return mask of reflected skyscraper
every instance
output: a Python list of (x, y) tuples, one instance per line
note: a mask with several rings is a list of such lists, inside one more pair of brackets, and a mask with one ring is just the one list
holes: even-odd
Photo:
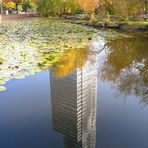
[(51, 93), (52, 111), (53, 129), (58, 132), (62, 133), (64, 136), (64, 144), (65, 148), (95, 148), (96, 140), (96, 94), (97, 90), (96, 89), (97, 78), (96, 58), (95, 54), (91, 53), (89, 53), (88, 59), (84, 66), (81, 68), (76, 68), (73, 73), (68, 76), (67, 77), (58, 79), (51, 72), (50, 76), (51, 86)]

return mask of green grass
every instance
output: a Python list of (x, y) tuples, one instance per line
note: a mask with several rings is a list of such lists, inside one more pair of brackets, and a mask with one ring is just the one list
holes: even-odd
[(147, 26), (148, 24), (148, 22), (142, 21), (143, 22), (137, 21), (123, 21), (129, 25), (134, 25)]

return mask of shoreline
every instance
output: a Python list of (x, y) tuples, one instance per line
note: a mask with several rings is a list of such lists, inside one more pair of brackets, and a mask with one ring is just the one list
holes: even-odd
[(72, 16), (63, 16), (59, 18), (63, 20), (66, 22), (76, 24), (82, 25), (84, 26), (88, 26), (99, 29), (99, 28), (102, 29), (100, 28), (109, 29), (114, 29), (123, 31), (127, 32), (131, 32), (134, 31), (132, 32), (138, 31), (136, 32), (148, 31), (148, 22), (132, 21), (126, 21), (128, 22), (123, 21), (119, 21), (111, 22), (102, 21), (96, 20), (98, 21), (92, 21), (84, 19), (79, 18)]
[(15, 14), (5, 15), (1, 15), (0, 13), (0, 19), (1, 21), (6, 20), (20, 19), (29, 18), (34, 17), (38, 17), (37, 14)]
[[(111, 29), (123, 31), (128, 32), (139, 32), (148, 31), (148, 23), (147, 21), (143, 22), (137, 21), (113, 21), (115, 22), (99, 20), (92, 21), (84, 19), (80, 17), (74, 16), (62, 16), (60, 17), (50, 16), (46, 18), (55, 19), (60, 19), (64, 21), (65, 22), (75, 24), (86, 26), (92, 27), (98, 29)], [(25, 19), (30, 18), (35, 18), (40, 17), (39, 15), (35, 14), (15, 14), (11, 15), (0, 15), (0, 21), (11, 20)]]

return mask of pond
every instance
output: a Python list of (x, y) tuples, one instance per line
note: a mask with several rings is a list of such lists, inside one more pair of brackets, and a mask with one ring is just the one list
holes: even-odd
[(34, 20), (6, 21), (0, 24), (0, 117), (0, 148), (87, 148), (147, 148), (148, 146), (148, 90), (148, 37), (147, 33), (142, 33), (130, 34), (112, 31), (98, 30), (67, 23), (58, 20), (40, 19), (32, 19)]

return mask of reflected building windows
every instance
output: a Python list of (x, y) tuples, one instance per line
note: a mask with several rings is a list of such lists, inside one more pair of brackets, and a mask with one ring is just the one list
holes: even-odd
[(64, 144), (65, 148), (95, 148), (96, 140), (96, 94), (97, 90), (96, 86), (97, 80), (96, 71), (97, 73), (96, 64), (96, 57), (93, 53), (89, 53), (88, 60), (85, 65), (81, 68), (76, 68), (73, 73), (72, 73), (68, 76), (67, 77), (58, 79), (51, 72), (50, 76), (51, 86), (51, 94), (52, 108), (53, 128), (54, 130), (63, 134), (64, 136)]

